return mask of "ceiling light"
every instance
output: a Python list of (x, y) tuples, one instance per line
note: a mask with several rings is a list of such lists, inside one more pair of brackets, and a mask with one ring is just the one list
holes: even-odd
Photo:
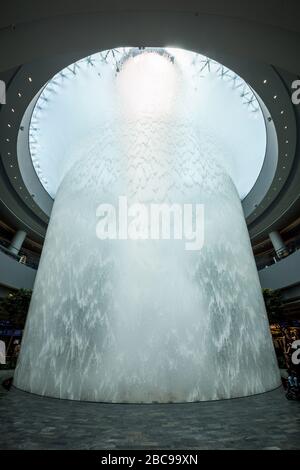
[(11, 110), (14, 114), (15, 111), (14, 108), (11, 108)]
[(263, 82), (265, 85), (267, 83), (267, 79), (266, 78)]
[(277, 95), (273, 95), (275, 96), (272, 98), (277, 99)]
[(32, 82), (32, 78), (30, 77), (28, 77), (29, 82)]
[(18, 91), (18, 96), (21, 97), (23, 95), (19, 92)]

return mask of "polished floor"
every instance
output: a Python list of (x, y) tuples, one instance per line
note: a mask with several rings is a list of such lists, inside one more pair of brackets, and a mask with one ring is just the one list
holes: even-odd
[(247, 398), (204, 403), (180, 404), (126, 405), (74, 402), (41, 397), (22, 392), (14, 388), (7, 392), (0, 386), (0, 418), (1, 424), (0, 449), (187, 449), (300, 449), (300, 402), (291, 402), (286, 399), (281, 388), (268, 393)]

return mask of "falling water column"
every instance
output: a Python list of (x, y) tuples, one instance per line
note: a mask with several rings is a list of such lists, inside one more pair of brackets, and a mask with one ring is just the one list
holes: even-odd
[[(36, 280), (14, 382), (16, 387), (34, 393), (62, 398), (108, 402), (186, 402), (247, 396), (276, 388), (280, 380), (253, 253), (238, 193), (222, 162), (219, 146), (185, 114), (181, 103), (159, 100), (153, 108), (149, 96), (141, 100), (125, 102), (115, 120), (97, 131), (88, 146), (81, 147), (81, 155), (65, 176), (57, 193)], [(141, 232), (142, 207), (148, 209), (161, 203), (171, 218), (171, 208), (202, 205), (204, 209), (204, 242), (200, 249), (188, 250), (192, 229), (184, 233), (181, 240), (173, 236), (153, 239)], [(120, 236), (120, 227), (115, 223), (114, 214), (119, 215), (119, 197), (126, 197), (128, 205), (128, 233), (141, 234), (135, 238)], [(99, 239), (97, 228), (103, 214), (98, 210), (105, 204), (110, 213), (106, 239)], [(177, 73), (168, 62), (164, 74)], [(121, 81), (126, 74), (125, 68), (119, 76)], [(176, 96), (180, 96), (181, 88), (175, 88)]]

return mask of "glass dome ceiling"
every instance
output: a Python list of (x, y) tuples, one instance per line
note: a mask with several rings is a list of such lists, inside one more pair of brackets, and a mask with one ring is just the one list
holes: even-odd
[[(241, 77), (221, 64), (202, 55), (185, 50), (169, 48), (164, 49), (146, 48), (119, 48), (100, 52), (82, 59), (59, 72), (45, 85), (38, 98), (33, 111), (29, 131), (29, 147), (33, 165), (42, 185), (53, 199), (64, 176), (78, 158), (78, 148), (82, 150), (95, 135), (115, 117), (115, 109), (120, 105), (117, 101), (116, 87), (125, 88), (120, 95), (127, 98), (121, 105), (131, 112), (153, 113), (158, 109), (168, 106), (168, 101), (175, 99), (172, 93), (174, 77), (164, 71), (163, 61), (155, 61), (155, 55), (163, 56), (174, 66), (182, 79), (185, 89), (185, 99), (182, 112), (191, 115), (193, 119), (221, 149), (222, 163), (226, 168), (235, 184), (241, 199), (245, 198), (254, 185), (263, 165), (266, 147), (266, 129), (263, 114), (254, 92)], [(124, 68), (132, 60), (133, 67)], [(120, 74), (124, 75), (122, 81), (118, 83)], [(141, 60), (147, 53), (147, 61)]]

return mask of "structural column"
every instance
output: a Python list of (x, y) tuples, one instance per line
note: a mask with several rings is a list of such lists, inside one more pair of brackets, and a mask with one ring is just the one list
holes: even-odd
[(27, 235), (25, 231), (21, 230), (18, 230), (15, 234), (10, 245), (8, 249), (12, 254), (17, 255), (18, 255), (21, 248)]
[(280, 258), (281, 258), (288, 255), (288, 250), (279, 232), (278, 231), (274, 231), (269, 234), (269, 237), (271, 241), (277, 256)]

